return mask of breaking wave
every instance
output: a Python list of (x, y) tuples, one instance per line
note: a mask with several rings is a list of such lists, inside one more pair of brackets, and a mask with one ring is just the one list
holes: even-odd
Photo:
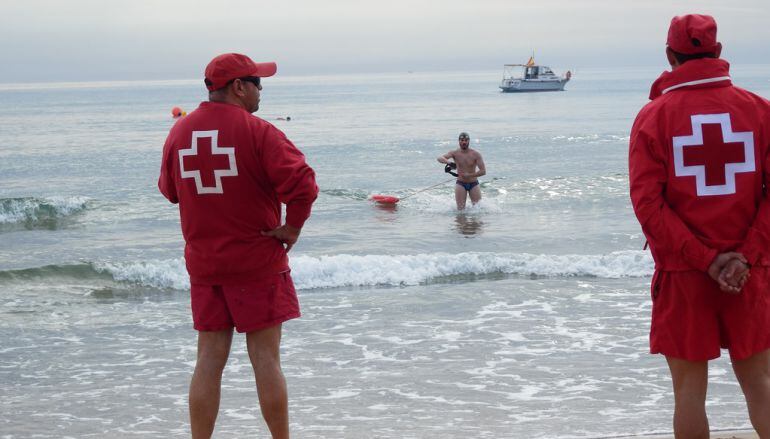
[(654, 262), (647, 252), (633, 251), (622, 251), (603, 255), (538, 255), (523, 253), (468, 253), (450, 254), (442, 253), (407, 255), (341, 255), (314, 257), (300, 256), (292, 259), (292, 274), (298, 288), (328, 288), (344, 286), (390, 285), (415, 285), (423, 283), (437, 283), (459, 276), (501, 274), (547, 277), (562, 277), (581, 276), (610, 278), (651, 276)]
[[(455, 254), (439, 253), (408, 255), (362, 255), (296, 256), (291, 259), (292, 275), (297, 289), (378, 286), (400, 286), (450, 282), (469, 279), (474, 276), (503, 275), (538, 277), (586, 277), (613, 278), (650, 276), (653, 272), (653, 262), (648, 252), (638, 251), (619, 251), (603, 255), (541, 255), (522, 253), (479, 253), (471, 252)], [(134, 262), (97, 262), (60, 266), (56, 265), (23, 270), (0, 271), (0, 280), (26, 280), (34, 278), (67, 277), (82, 279), (90, 277), (111, 278), (115, 281), (130, 283), (152, 288), (184, 290), (189, 288), (189, 282), (183, 258)]]
[(630, 136), (607, 134), (589, 134), (587, 135), (566, 136), (562, 135), (556, 136), (551, 139), (554, 141), (564, 141), (572, 143), (604, 143), (625, 142), (629, 142)]
[(62, 197), (54, 196), (42, 198), (29, 197), (15, 198), (0, 198), (0, 226), (11, 226), (18, 225), (29, 229), (44, 228), (56, 228), (60, 221), (85, 210), (90, 199), (86, 197), (77, 196), (71, 197)]

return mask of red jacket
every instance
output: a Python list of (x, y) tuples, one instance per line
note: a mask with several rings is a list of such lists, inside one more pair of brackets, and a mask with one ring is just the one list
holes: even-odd
[(687, 61), (675, 70), (663, 73), (652, 86), (649, 103), (640, 111), (633, 125), (630, 141), (629, 162), (630, 193), (634, 209), (650, 247), (657, 269), (672, 271), (697, 270), (706, 271), (717, 254), (726, 251), (737, 251), (745, 255), (751, 264), (770, 265), (770, 205), (767, 192), (770, 181), (770, 104), (767, 100), (732, 85), (729, 75), (729, 63), (718, 58)]
[(288, 269), (288, 259), (283, 246), (277, 239), (262, 236), (261, 232), (281, 226), (281, 203), (286, 204), (286, 223), (300, 229), (310, 214), (312, 204), (318, 193), (313, 170), (306, 164), (304, 156), (282, 132), (269, 123), (252, 115), (238, 106), (223, 103), (203, 102), (197, 109), (181, 119), (173, 126), (165, 142), (158, 186), (165, 197), (173, 203), (179, 203), (182, 231), (186, 242), (185, 253), (187, 268), (193, 283), (222, 284), (252, 280)]

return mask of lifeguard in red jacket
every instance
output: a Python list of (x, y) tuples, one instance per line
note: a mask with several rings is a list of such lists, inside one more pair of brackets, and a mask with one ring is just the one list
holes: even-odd
[[(209, 100), (174, 125), (165, 143), (159, 182), (160, 191), (170, 202), (179, 204), (182, 231), (185, 241), (185, 257), (191, 283), (191, 300), (194, 326), (198, 333), (198, 353), (189, 396), (192, 437), (211, 437), (218, 410), (222, 371), (227, 361), (234, 329), (245, 333), (248, 352), (254, 371), (262, 414), (274, 438), (289, 437), (286, 383), (281, 370), (279, 352), (282, 322), (300, 316), (299, 304), (289, 272), (287, 253), (297, 240), (318, 193), (313, 170), (306, 164), (304, 156), (283, 133), (271, 124), (251, 114), (259, 109), (261, 79), (276, 74), (276, 63), (255, 63), (245, 55), (230, 53), (215, 57), (205, 69), (205, 83), (209, 91)], [(285, 223), (281, 224), (282, 205), (286, 205)]]
[(770, 182), (770, 102), (732, 84), (727, 62), (719, 58), (721, 51), (715, 20), (708, 15), (685, 15), (672, 18), (668, 34), (666, 53), (673, 70), (662, 74), (653, 84), (649, 103), (639, 112), (632, 129), (629, 154), (630, 193), (635, 211), (655, 261), (652, 292), (651, 352), (665, 354), (672, 376), (675, 400), (674, 427), (676, 437), (708, 438), (709, 429), (705, 408), (709, 360), (720, 357), (720, 348), (728, 349), (736, 376), (745, 395), (752, 424), (762, 438), (770, 438), (770, 230), (770, 204), (767, 193)]

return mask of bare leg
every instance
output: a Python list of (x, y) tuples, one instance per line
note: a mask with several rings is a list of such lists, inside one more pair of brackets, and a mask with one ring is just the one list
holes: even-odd
[(275, 326), (261, 330), (247, 333), (247, 346), (250, 358), (254, 371), (260, 407), (264, 418), (274, 439), (289, 439), (288, 399), (285, 379), (281, 369), (280, 360), (280, 345), (282, 324)]
[(475, 205), (481, 200), (482, 196), (481, 192), (480, 185), (476, 185), (469, 193), (472, 204)]
[(666, 357), (671, 372), (675, 401), (674, 422), (673, 420), (675, 439), (709, 439), (709, 427), (705, 407), (708, 376), (708, 365), (707, 361), (697, 362), (688, 361), (671, 357)]
[(766, 350), (746, 359), (733, 362), (733, 368), (745, 396), (752, 425), (761, 439), (770, 439), (770, 350)]
[(232, 340), (232, 329), (221, 331), (198, 331), (198, 345), (197, 360), (189, 391), (189, 407), (192, 435), (194, 439), (202, 438), (206, 439), (211, 437), (219, 409), (222, 373), (227, 361)]
[(455, 184), (455, 195), (457, 207), (458, 210), (463, 210), (466, 204), (467, 192), (464, 187), (459, 185), (460, 184)]

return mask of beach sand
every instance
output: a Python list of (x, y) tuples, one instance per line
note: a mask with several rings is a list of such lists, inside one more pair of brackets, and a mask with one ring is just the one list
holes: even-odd
[(757, 439), (760, 437), (756, 433), (752, 432), (741, 431), (739, 432), (726, 432), (712, 433), (712, 439)]
[[(759, 436), (755, 432), (751, 431), (745, 431), (727, 431), (711, 432), (710, 439), (759, 439)], [(639, 437), (639, 439), (674, 439), (674, 435), (655, 435), (651, 436), (647, 436)]]

